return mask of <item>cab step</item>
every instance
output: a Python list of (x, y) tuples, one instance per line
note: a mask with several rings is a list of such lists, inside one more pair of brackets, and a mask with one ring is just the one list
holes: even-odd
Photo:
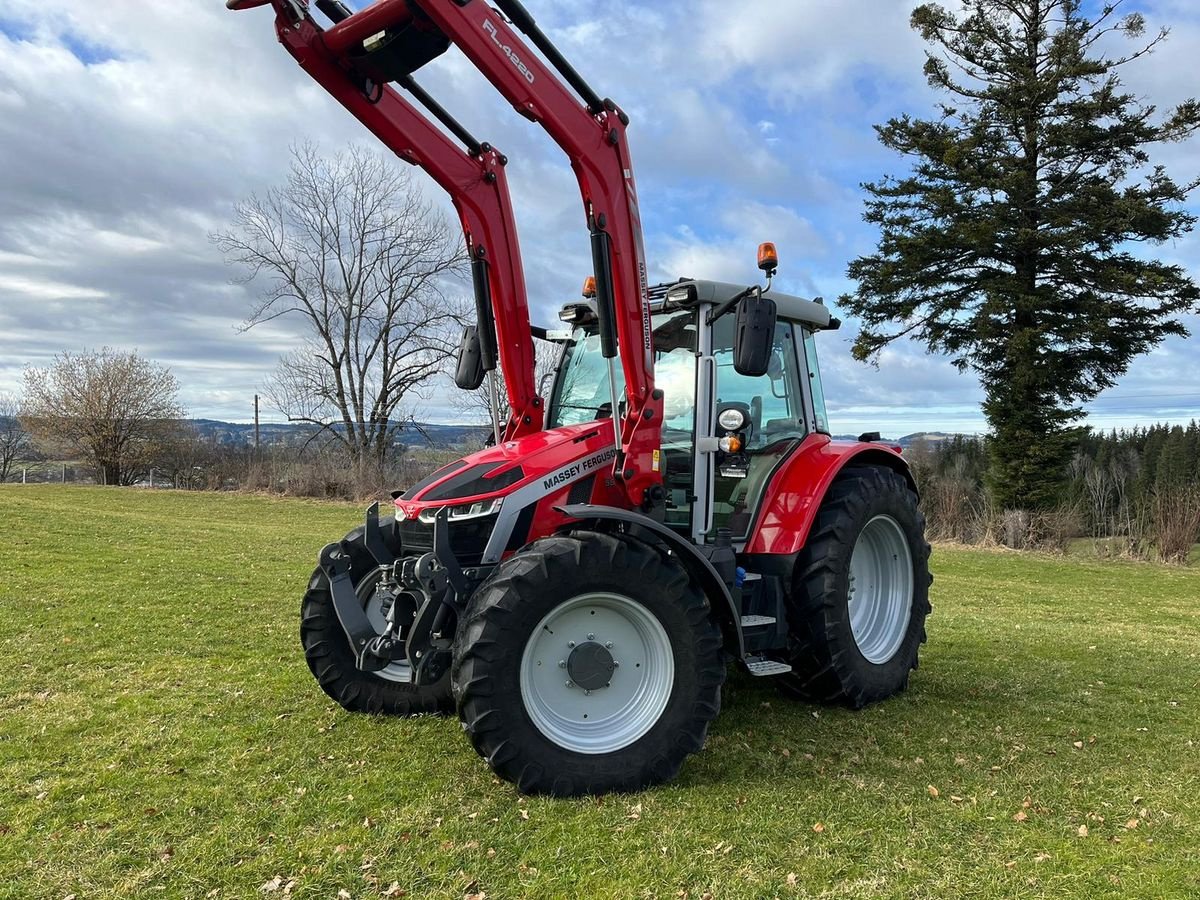
[(751, 657), (744, 660), (747, 669), (753, 676), (771, 676), (785, 674), (791, 672), (792, 668), (789, 664), (774, 660), (758, 657)]
[(776, 618), (771, 616), (757, 615), (743, 615), (741, 618), (741, 626), (744, 628), (772, 625), (776, 623)]

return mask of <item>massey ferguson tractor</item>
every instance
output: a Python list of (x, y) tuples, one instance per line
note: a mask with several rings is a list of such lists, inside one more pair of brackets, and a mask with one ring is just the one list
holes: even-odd
[[(381, 0), (356, 13), (337, 1), (229, 0), (230, 9), (272, 6), (278, 38), (304, 70), (402, 159), (425, 170), (450, 195), (461, 220), (473, 273), (477, 322), (464, 330), (455, 381), (464, 390), (491, 386), (493, 443), (396, 494), (392, 516), (369, 507), (363, 525), (323, 549), (302, 603), (301, 637), (306, 660), (321, 687), (347, 710), (403, 716), (456, 709), (468, 738), (496, 773), (526, 792), (567, 796), (634, 790), (672, 779), (687, 756), (701, 749), (731, 663), (801, 699), (860, 707), (904, 689), (923, 642), (931, 578), (916, 485), (898, 449), (869, 434), (845, 443), (829, 437), (815, 336), (839, 325), (824, 305), (770, 289), (778, 258), (770, 243), (759, 248), (766, 287), (689, 279), (649, 286), (624, 111), (592, 90), (515, 0)], [(581, 298), (562, 307), (559, 331), (532, 327), (502, 152), (468, 133), (412, 76), (454, 44), (521, 115), (543, 127), (566, 154), (580, 186), (594, 269)], [(554, 343), (559, 361), (550, 395), (540, 397), (534, 374), (535, 340)], [(511, 411), (504, 422), (497, 413), (501, 382)], [(610, 63), (620, 47), (596, 46)]]

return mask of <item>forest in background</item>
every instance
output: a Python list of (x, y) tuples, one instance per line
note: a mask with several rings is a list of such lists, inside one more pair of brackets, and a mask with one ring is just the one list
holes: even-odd
[(1018, 549), (1040, 548), (1064, 551), (1077, 538), (1093, 538), (1097, 552), (1105, 556), (1185, 562), (1200, 537), (1200, 424), (1194, 420), (1187, 426), (1163, 424), (1102, 432), (1080, 429), (1059, 504), (1042, 513), (996, 508), (986, 488), (989, 474), (988, 438), (957, 436), (938, 442), (917, 441), (905, 452), (920, 484), (931, 539), (974, 544), (997, 544)]

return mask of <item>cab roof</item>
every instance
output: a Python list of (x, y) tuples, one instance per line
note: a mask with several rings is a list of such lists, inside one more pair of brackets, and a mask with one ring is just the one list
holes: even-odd
[[(719, 305), (746, 290), (747, 285), (696, 279), (681, 279), (676, 282), (657, 285), (649, 289), (650, 301), (653, 308), (660, 308), (667, 304), (667, 291), (685, 286), (694, 286), (694, 299), (687, 304), (672, 303), (677, 306), (705, 303)], [(763, 296), (775, 302), (779, 318), (801, 323), (816, 329), (835, 329), (839, 323), (832, 316), (827, 307), (820, 303), (773, 290), (765, 290)]]

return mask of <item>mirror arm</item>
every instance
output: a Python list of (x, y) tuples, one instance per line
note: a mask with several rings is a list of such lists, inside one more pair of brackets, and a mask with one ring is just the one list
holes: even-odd
[(707, 324), (711, 326), (713, 323), (731, 310), (742, 300), (754, 292), (758, 288), (751, 286), (713, 309), (708, 315), (707, 320)]

